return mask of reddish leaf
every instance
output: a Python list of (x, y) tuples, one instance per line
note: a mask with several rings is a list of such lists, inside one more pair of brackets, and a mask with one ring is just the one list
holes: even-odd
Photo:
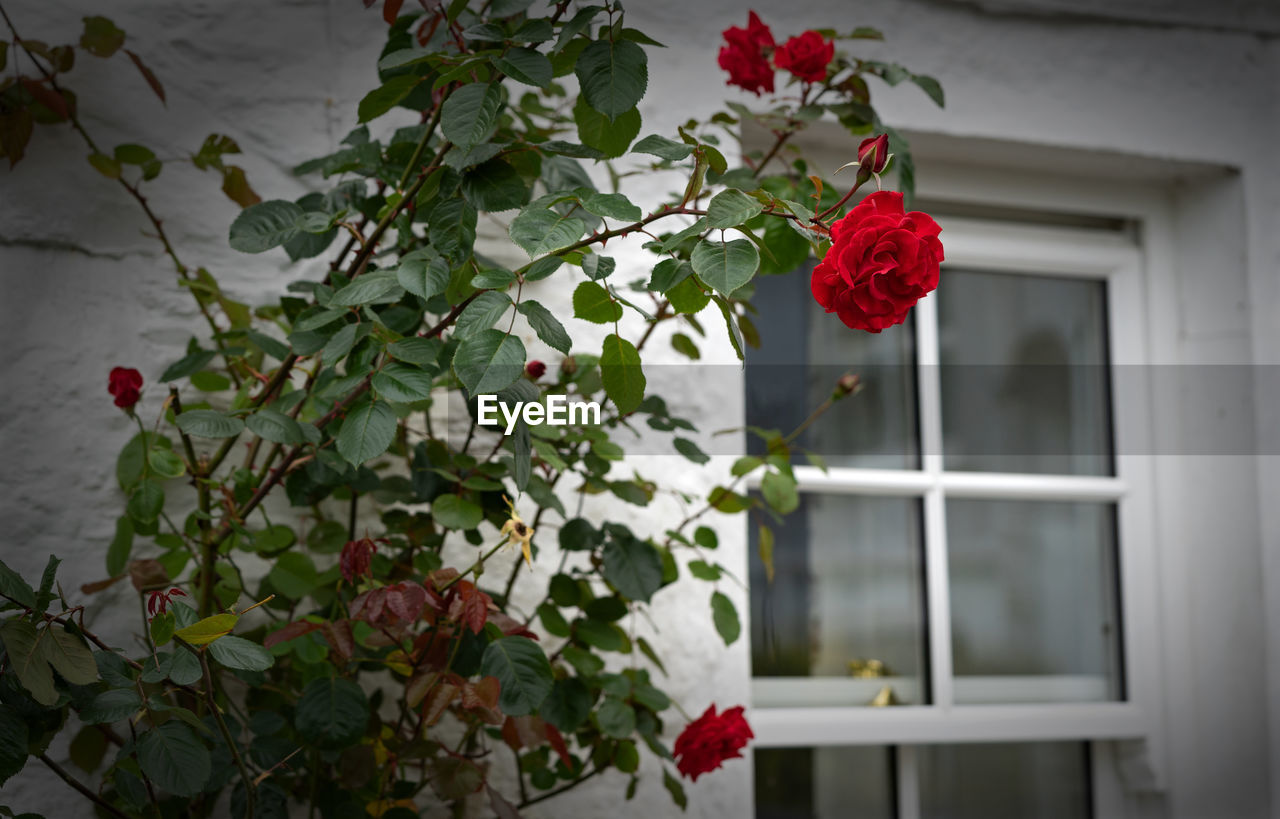
[(146, 66), (138, 55), (129, 49), (125, 49), (125, 52), (139, 70), (147, 83), (160, 100), (167, 106), (166, 94), (162, 85), (154, 73)]
[(487, 676), (474, 683), (469, 682), (463, 687), (462, 698), (463, 707), (469, 709), (477, 709), (482, 708), (493, 709), (497, 707), (500, 693), (500, 682), (496, 677)]
[(425, 589), (417, 583), (409, 582), (403, 582), (386, 588), (386, 607), (394, 615), (404, 621), (411, 622), (419, 617), (425, 605), (426, 599)]
[(546, 741), (546, 724), (541, 718), (530, 715), (516, 717), (507, 717), (503, 724), (501, 731), (505, 742), (514, 750), (537, 747)]
[(499, 611), (493, 611), (488, 613), (488, 621), (498, 626), (505, 636), (522, 636), (537, 641), (539, 636), (525, 627), (523, 623)]
[[(428, 576), (433, 586), (438, 590), (459, 576), (459, 572), (454, 568), (445, 568), (433, 571)], [(463, 583), (468, 581), (459, 581)]]
[(492, 603), (492, 599), (473, 585), (468, 583), (460, 589), (459, 597), (454, 600), (449, 610), (450, 617), (469, 628), (473, 633), (478, 634), (483, 630)]
[(354, 638), (350, 622), (346, 620), (341, 620), (331, 623), (327, 622), (322, 624), (320, 628), (326, 640), (332, 649), (344, 663), (350, 660), (354, 653)]
[(403, 0), (385, 0), (383, 7), (383, 17), (385, 22), (389, 25), (394, 23), (403, 4)]
[(260, 196), (253, 190), (247, 181), (244, 170), (237, 166), (228, 166), (224, 169), (222, 190), (230, 199), (245, 208), (262, 201)]
[(555, 727), (548, 722), (545, 726), (546, 737), (552, 748), (557, 754), (566, 767), (571, 770), (575, 767), (576, 763), (569, 751), (563, 737)]
[(320, 625), (306, 621), (297, 621), (287, 625), (267, 636), (263, 642), (264, 647), (269, 649), (279, 644), (296, 638), (321, 628)]
[(442, 682), (430, 690), (425, 699), (422, 712), (423, 717), (426, 725), (433, 725), (437, 723), (450, 704), (459, 694), (459, 686)]
[(374, 623), (380, 618), (386, 603), (387, 588), (383, 587), (364, 592), (355, 598), (351, 604), (350, 611), (352, 618)]
[(128, 567), (128, 572), (135, 589), (141, 591), (145, 588), (163, 586), (169, 584), (170, 580), (169, 576), (163, 565), (159, 561), (152, 559), (131, 560)]
[(70, 113), (65, 98), (58, 92), (50, 88), (46, 88), (41, 82), (23, 76), (20, 81), (23, 86), (40, 105), (42, 105), (63, 120), (67, 119)]
[(105, 590), (124, 578), (125, 574), (121, 574), (114, 577), (94, 582), (84, 584), (79, 588), (84, 595), (93, 594)]
[(490, 786), (486, 784), (486, 788), (489, 798), (491, 807), (498, 819), (521, 819), (520, 815), (515, 807)]
[(10, 112), (0, 112), (0, 152), (9, 159), (11, 169), (23, 156), (32, 133), (33, 123), (30, 112), (25, 108), (20, 108)]
[(440, 673), (436, 671), (419, 671), (406, 683), (405, 696), (407, 705), (412, 708), (416, 707), (425, 697), (440, 677)]

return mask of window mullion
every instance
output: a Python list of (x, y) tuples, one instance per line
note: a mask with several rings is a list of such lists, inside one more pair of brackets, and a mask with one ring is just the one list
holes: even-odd
[(932, 704), (948, 709), (954, 702), (951, 645), (951, 631), (944, 495), (941, 481), (943, 465), (938, 333), (936, 297), (932, 295), (919, 301), (914, 310), (917, 339), (917, 367), (922, 469), (931, 480), (924, 496), (925, 587), (928, 610), (928, 634)]
[(893, 746), (896, 796), (896, 819), (920, 819), (920, 797), (917, 747), (909, 745)]

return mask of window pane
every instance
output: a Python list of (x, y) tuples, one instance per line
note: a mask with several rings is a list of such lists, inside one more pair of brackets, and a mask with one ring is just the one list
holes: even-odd
[(924, 746), (919, 749), (920, 803), (922, 819), (1022, 819), (1027, 816), (1042, 819), (1088, 819), (1092, 813), (1087, 745), (1080, 743), (1028, 743), (938, 746)]
[(754, 705), (762, 706), (868, 705), (889, 686), (895, 699), (905, 703), (922, 703), (925, 648), (920, 501), (914, 499), (867, 497), (806, 492), (797, 511), (775, 526), (774, 578), (771, 584), (758, 557), (757, 529), (751, 526), (753, 555), (750, 582)]
[[(754, 320), (762, 338), (761, 350), (748, 350), (746, 374), (746, 416), (748, 425), (791, 431), (830, 396), (840, 375), (851, 370), (861, 377), (863, 388), (857, 396), (839, 402), (800, 437), (797, 444), (822, 456), (830, 466), (849, 467), (914, 469), (919, 467), (914, 330), (912, 320), (878, 334), (850, 330), (834, 315), (826, 315), (810, 294), (808, 269), (785, 276), (757, 276), (754, 303), (761, 312)], [(749, 436), (749, 452), (759, 454), (763, 450), (758, 439)]]
[(956, 702), (1098, 701), (1122, 698), (1116, 589), (1116, 527), (1114, 506), (1101, 503), (949, 500), (946, 508)]
[(868, 746), (862, 747), (777, 748), (755, 749), (754, 754), (756, 819), (894, 819), (893, 784), (889, 748)]
[(937, 292), (945, 466), (952, 470), (1100, 475), (1113, 475), (1105, 285), (1102, 281), (946, 269)]

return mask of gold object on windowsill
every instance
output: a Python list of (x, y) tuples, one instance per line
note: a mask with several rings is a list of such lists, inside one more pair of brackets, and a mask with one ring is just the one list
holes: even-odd
[(902, 703), (897, 697), (890, 685), (884, 685), (868, 705), (871, 707), (886, 707), (890, 706), (901, 705)]
[(851, 676), (857, 678), (878, 678), (891, 676), (890, 670), (883, 661), (872, 658), (867, 659), (855, 658), (848, 662), (849, 671)]

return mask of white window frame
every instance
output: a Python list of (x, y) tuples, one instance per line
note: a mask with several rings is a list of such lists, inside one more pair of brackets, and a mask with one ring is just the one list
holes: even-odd
[[(1160, 622), (1158, 613), (1155, 496), (1158, 480), (1152, 446), (1150, 388), (1139, 365), (1160, 363), (1147, 344), (1165, 335), (1174, 314), (1160, 314), (1173, 306), (1151, 284), (1152, 271), (1169, 264), (1168, 206), (1159, 198), (1134, 186), (1108, 192), (1083, 183), (1039, 185), (1024, 173), (983, 174), (977, 186), (973, 169), (939, 167), (921, 175), (930, 182), (921, 195), (936, 200), (1125, 217), (1137, 221), (1144, 243), (1111, 231), (954, 218), (942, 220), (946, 267), (1085, 278), (1106, 282), (1115, 476), (1103, 477), (949, 472), (943, 471), (936, 303), (930, 296), (915, 307), (922, 459), (919, 470), (795, 468), (801, 490), (917, 498), (923, 501), (932, 703), (890, 707), (752, 707), (751, 717), (758, 747), (895, 745), (900, 816), (913, 817), (919, 812), (915, 745), (987, 742), (1084, 741), (1092, 743), (1095, 814), (1101, 817), (1124, 816), (1131, 804), (1120, 769), (1126, 757), (1129, 769), (1122, 774), (1144, 788), (1160, 787), (1163, 769)], [(1124, 701), (987, 705), (954, 703), (945, 512), (945, 498), (1023, 499), (1115, 502), (1117, 510), (1119, 589), (1125, 695)], [(1119, 380), (1118, 366), (1134, 367)], [(888, 680), (866, 680), (877, 689)]]

